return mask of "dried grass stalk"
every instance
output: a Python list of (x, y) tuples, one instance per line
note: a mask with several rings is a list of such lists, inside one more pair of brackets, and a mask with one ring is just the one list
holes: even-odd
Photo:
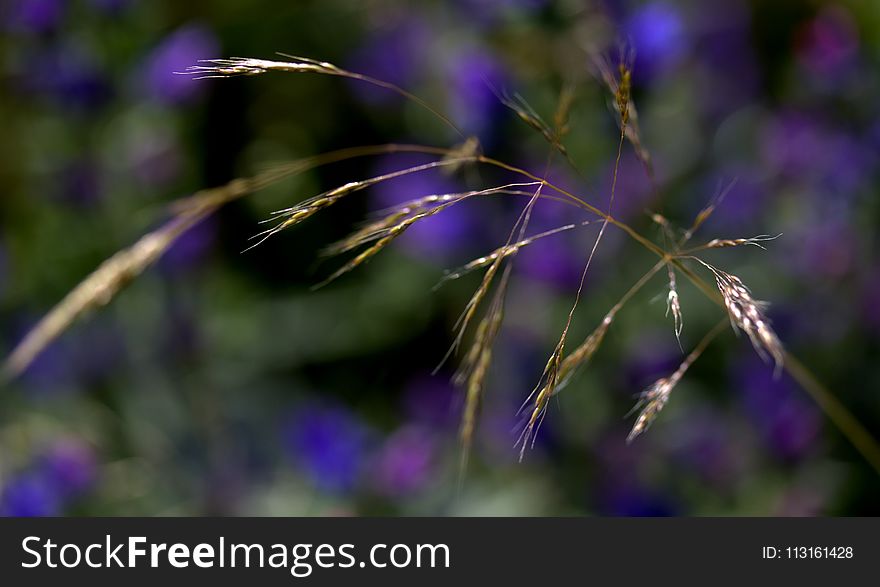
[(89, 311), (105, 305), (126, 285), (156, 261), (180, 235), (205, 217), (207, 212), (188, 214), (175, 218), (158, 229), (143, 236), (132, 246), (118, 252), (104, 262), (90, 275), (65, 296), (26, 336), (16, 347), (4, 363), (4, 376), (15, 377), (24, 371), (40, 353), (79, 317)]

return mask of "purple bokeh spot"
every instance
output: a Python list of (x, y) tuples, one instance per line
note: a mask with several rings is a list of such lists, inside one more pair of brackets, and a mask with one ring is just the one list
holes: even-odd
[(458, 392), (447, 376), (427, 374), (416, 378), (406, 385), (403, 398), (403, 411), (408, 419), (423, 426), (435, 427), (439, 429), (451, 429), (458, 425), (458, 416), (457, 409), (459, 402)]
[(353, 489), (361, 473), (368, 450), (369, 430), (352, 412), (340, 406), (315, 404), (304, 406), (298, 410), (282, 430), (284, 443), (294, 460), (300, 464), (318, 488), (326, 491), (343, 493)]
[(186, 231), (177, 239), (160, 259), (158, 264), (161, 270), (167, 274), (178, 275), (184, 275), (203, 264), (213, 248), (216, 241), (216, 221), (210, 217), (201, 221)]
[(145, 64), (145, 77), (148, 91), (153, 98), (165, 104), (176, 105), (189, 103), (199, 95), (205, 87), (204, 83), (189, 76), (179, 74), (202, 59), (216, 58), (219, 54), (219, 44), (214, 35), (208, 28), (199, 24), (189, 24), (178, 29), (170, 34), (155, 48)]
[(41, 460), (40, 467), (46, 477), (56, 489), (59, 494), (65, 497), (74, 497), (88, 491), (94, 484), (97, 478), (97, 461), (94, 453), (88, 445), (72, 439), (68, 439), (58, 442), (48, 450)]
[(756, 356), (749, 354), (742, 358), (733, 368), (732, 378), (745, 406), (766, 442), (781, 458), (797, 460), (813, 450), (821, 429), (821, 417), (816, 408), (804, 400), (792, 379), (785, 373), (775, 375), (773, 366), (763, 362)]
[(86, 51), (74, 46), (62, 46), (31, 53), (26, 56), (27, 61), (18, 65), (18, 89), (26, 94), (45, 97), (57, 103), (59, 107), (69, 110), (89, 113), (103, 107), (112, 96), (112, 88), (102, 69)]
[(39, 517), (56, 516), (61, 512), (61, 502), (58, 495), (47, 479), (37, 474), (25, 473), (11, 478), (6, 484), (2, 493), (2, 505), (0, 505), (3, 515), (11, 517)]
[(494, 136), (497, 125), (505, 108), (495, 93), (503, 91), (508, 82), (508, 78), (500, 62), (490, 53), (480, 50), (473, 50), (457, 55), (448, 66), (448, 77), (450, 97), (450, 107), (453, 119), (465, 134), (478, 136), (484, 148), (494, 144)]
[(551, 0), (457, 0), (462, 14), (466, 14), (474, 23), (484, 26), (492, 26), (510, 16), (531, 16), (548, 5)]
[[(612, 213), (614, 217), (625, 219), (631, 219), (644, 214), (645, 209), (649, 207), (654, 196), (649, 179), (642, 164), (635, 155), (625, 150), (621, 157), (617, 177)], [(609, 201), (614, 174), (613, 170), (614, 160), (608, 163), (607, 171), (603, 175), (603, 182), (598, 193), (603, 201)], [(599, 208), (607, 207), (603, 205)]]
[(562, 291), (573, 291), (579, 284), (585, 262), (580, 251), (565, 234), (557, 234), (540, 239), (521, 249), (517, 254), (516, 266), (525, 275), (534, 281), (557, 288)]
[(4, 20), (5, 28), (15, 31), (22, 31), (40, 34), (50, 32), (58, 28), (62, 22), (66, 12), (68, 0), (10, 0), (6, 6), (0, 7), (0, 15)]
[(373, 467), (372, 477), (378, 491), (390, 496), (399, 496), (413, 493), (423, 488), (431, 478), (436, 449), (436, 443), (432, 435), (424, 429), (415, 427), (405, 427), (388, 438), (380, 450)]
[[(629, 395), (634, 390), (642, 390), (661, 377), (665, 377), (674, 372), (681, 362), (681, 353), (674, 341), (670, 341), (670, 337), (674, 336), (672, 319), (669, 320), (669, 332), (649, 332), (641, 335), (623, 360), (621, 371), (623, 380), (622, 387)], [(655, 311), (663, 311), (663, 307), (657, 304)]]
[(678, 63), (685, 54), (687, 47), (687, 39), (685, 35), (685, 24), (679, 11), (675, 6), (664, 2), (653, 2), (636, 11), (623, 28), (636, 49), (636, 63), (634, 74), (636, 78), (649, 78), (662, 74)]
[(858, 52), (859, 41), (857, 28), (851, 14), (842, 6), (825, 7), (814, 19), (803, 25), (795, 39), (795, 51), (802, 64), (816, 76), (832, 76), (847, 68)]
[[(381, 30), (372, 31), (347, 64), (350, 70), (406, 88), (413, 87), (425, 65), (431, 38), (431, 28), (420, 18), (406, 15)], [(402, 99), (397, 93), (359, 81), (351, 80), (351, 87), (356, 96), (371, 104), (393, 103)]]

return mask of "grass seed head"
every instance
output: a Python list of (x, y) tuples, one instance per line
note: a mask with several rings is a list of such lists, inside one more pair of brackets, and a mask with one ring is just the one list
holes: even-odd
[(723, 298), (725, 306), (735, 329), (741, 330), (747, 334), (755, 349), (763, 359), (773, 358), (778, 373), (784, 361), (784, 353), (782, 345), (772, 328), (768, 319), (764, 313), (768, 303), (753, 299), (751, 292), (738, 277), (717, 269), (713, 269), (716, 279), (716, 284)]

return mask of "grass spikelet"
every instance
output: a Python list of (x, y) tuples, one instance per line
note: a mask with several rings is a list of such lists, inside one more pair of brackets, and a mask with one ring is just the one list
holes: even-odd
[(608, 313), (588, 337), (577, 347), (571, 353), (567, 355), (560, 365), (559, 374), (560, 383), (556, 390), (554, 390), (554, 395), (560, 391), (566, 384), (577, 368), (587, 363), (592, 357), (598, 349), (602, 342), (616, 315), (616, 310)]
[(471, 196), (500, 194), (509, 195), (532, 196), (532, 192), (510, 188), (516, 186), (534, 186), (537, 182), (526, 182), (469, 192), (461, 192), (446, 194), (434, 194), (418, 198), (380, 212), (381, 217), (377, 219), (366, 223), (344, 239), (325, 248), (324, 255), (330, 256), (350, 251), (356, 248), (379, 238), (395, 225), (408, 217), (426, 210), (433, 206), (438, 206), (456, 200)]
[[(373, 225), (368, 226), (369, 232), (362, 230), (333, 247), (339, 250), (348, 250), (375, 240), (374, 244), (351, 260), (325, 280), (315, 287), (322, 287), (372, 258), (414, 224), (428, 217), (433, 216), (454, 205), (468, 198), (508, 192), (510, 188), (535, 185), (534, 182), (507, 184), (506, 185), (475, 191), (428, 196), (404, 205), (397, 211)], [(433, 207), (427, 206), (439, 203)]]
[[(565, 147), (561, 142), (561, 130), (558, 131), (546, 123), (540, 116), (526, 101), (520, 94), (514, 94), (513, 96), (504, 93), (497, 95), (502, 104), (510, 109), (528, 126), (539, 133), (546, 141), (561, 153), (564, 157), (568, 158), (569, 156)], [(565, 120), (568, 115), (559, 110), (555, 120), (561, 121), (563, 125), (560, 129), (565, 128)]]
[(331, 75), (343, 75), (345, 71), (332, 64), (301, 57), (289, 56), (290, 61), (283, 61), (238, 57), (199, 60), (197, 65), (189, 66), (182, 72), (176, 72), (183, 75), (191, 75), (196, 79), (208, 79), (258, 75), (272, 71), (302, 73), (317, 73)]
[(754, 246), (761, 249), (766, 250), (766, 248), (761, 243), (774, 240), (782, 236), (781, 233), (774, 236), (766, 235), (760, 235), (748, 238), (728, 239), (714, 239), (705, 244), (704, 248), (709, 249), (734, 247), (748, 245)]
[(445, 160), (460, 160), (458, 164), (445, 169), (446, 174), (452, 174), (458, 171), (463, 163), (472, 160), (477, 157), (483, 152), (478, 138), (474, 136), (470, 136), (461, 143), (451, 149), (444, 157)]
[(737, 332), (741, 330), (746, 333), (756, 351), (763, 360), (773, 359), (777, 375), (784, 364), (784, 350), (765, 313), (768, 303), (754, 299), (750, 291), (737, 276), (725, 272), (696, 257), (688, 257), (696, 260), (709, 269), (715, 277), (717, 288), (721, 294), (733, 328)]
[(488, 292), (504, 257), (498, 257), (493, 261), (484, 275), (480, 284), (466, 305), (464, 310), (454, 326), (459, 330), (447, 356), (459, 346), (464, 333), (475, 314), (477, 309)]
[(466, 469), (472, 445), (477, 416), (482, 399), (485, 382), (492, 359), (494, 341), (502, 324), (504, 311), (503, 306), (509, 271), (506, 271), (500, 287), (496, 293), (490, 310), (479, 325), (472, 345), (454, 379), (455, 383), (466, 387), (465, 404), (459, 433), (462, 450), (461, 454), (460, 471), (462, 478)]
[(395, 239), (404, 233), (407, 229), (420, 220), (438, 213), (452, 205), (468, 197), (462, 194), (459, 198), (408, 217), (387, 228), (380, 230), (376, 236), (369, 237), (364, 242), (378, 238), (370, 247), (363, 251), (336, 271), (332, 275), (316, 286), (316, 288), (322, 287), (366, 262), (382, 250)]
[(680, 347), (681, 345), (681, 340), (680, 338), (683, 326), (683, 319), (679, 295), (677, 289), (675, 272), (671, 266), (667, 264), (669, 282), (667, 298), (667, 307), (666, 316), (672, 313), (674, 324), (674, 331)]
[(623, 146), (629, 121), (629, 108), (631, 69), (626, 61), (622, 59), (619, 68), (620, 79), (617, 84), (615, 96), (618, 111), (620, 115), (620, 126), (621, 130), (613, 172), (608, 208), (608, 212), (603, 217), (601, 227), (590, 251), (582, 272), (577, 292), (558, 342), (546, 364), (538, 384), (524, 401), (524, 407), (534, 397), (534, 403), (531, 414), (518, 441), (522, 443), (520, 454), (522, 460), (526, 447), (534, 441), (534, 437), (546, 413), (547, 402), (556, 392), (557, 385), (560, 380), (560, 369), (564, 354), (568, 333), (579, 302), (589, 268), (611, 218), (611, 211), (613, 207)]
[(537, 387), (526, 399), (520, 411), (535, 397), (522, 434), (517, 442), (523, 442), (520, 454), (521, 459), (530, 438), (534, 443), (534, 436), (546, 412), (547, 405), (550, 399), (561, 391), (568, 383), (578, 368), (587, 363), (599, 348), (617, 314), (625, 305), (666, 263), (666, 259), (661, 259), (636, 282), (632, 285), (608, 312), (593, 332), (573, 351), (558, 363), (555, 372), (551, 370), (554, 365), (550, 361), (557, 361), (558, 346), (545, 369), (546, 382), (538, 392)]
[(485, 256), (479, 257), (460, 267), (446, 272), (437, 287), (449, 281), (457, 279), (475, 270), (485, 267), (494, 262), (500, 257), (505, 257), (516, 254), (520, 249), (548, 236), (571, 230), (580, 226), (584, 226), (593, 223), (593, 221), (585, 221), (579, 224), (570, 224), (566, 225), (542, 232), (512, 244), (499, 247), (492, 252)]
[[(203, 61), (184, 72), (197, 78), (259, 75), (272, 71), (321, 74), (360, 80), (397, 93), (429, 111), (461, 136), (463, 143), (452, 149), (418, 145), (384, 145), (348, 148), (312, 157), (255, 178), (234, 181), (224, 188), (202, 191), (174, 206), (172, 220), (106, 261), (74, 289), (40, 321), (8, 358), (4, 366), (6, 376), (18, 375), (50, 343), (79, 316), (106, 303), (129, 282), (151, 265), (181, 234), (224, 203), (286, 176), (320, 165), (367, 155), (407, 152), (430, 154), (443, 160), (359, 182), (347, 184), (276, 213), (272, 219), (278, 225), (256, 236), (265, 238), (298, 223), (349, 194), (389, 178), (434, 167), (454, 171), (467, 162), (477, 162), (520, 175), (539, 184), (522, 213), (504, 247), (484, 259), (477, 259), (474, 268), (489, 266), (482, 281), (455, 326), (460, 329), (449, 353), (456, 348), (482, 300), (486, 297), (502, 264), (506, 267), (492, 305), (477, 330), (474, 344), (465, 360), (468, 405), (462, 427), (463, 438), (472, 438), (474, 421), (491, 357), (491, 349), (503, 317), (502, 306), (513, 256), (522, 246), (532, 209), (546, 187), (560, 199), (599, 216), (603, 225), (590, 253), (569, 318), (570, 325), (590, 262), (609, 223), (661, 260), (617, 302), (590, 336), (569, 355), (564, 355), (567, 324), (539, 382), (525, 402), (536, 396), (522, 436), (523, 450), (533, 439), (546, 413), (549, 398), (560, 391), (577, 367), (589, 361), (601, 344), (620, 307), (662, 267), (671, 264), (713, 301), (725, 306), (735, 331), (745, 330), (757, 352), (764, 358), (773, 357), (778, 371), (783, 366), (815, 400), (859, 452), (880, 472), (880, 446), (859, 420), (794, 357), (786, 353), (764, 314), (765, 303), (755, 300), (739, 279), (678, 250), (710, 216), (733, 183), (720, 193), (697, 216), (696, 221), (670, 253), (624, 222), (611, 216), (623, 142), (630, 141), (654, 185), (649, 153), (641, 144), (636, 108), (631, 95), (631, 52), (624, 52), (616, 71), (606, 61), (596, 62), (602, 79), (610, 89), (621, 132), (607, 213), (546, 179), (555, 151), (565, 152), (559, 141), (567, 132), (572, 95), (565, 88), (550, 128), (522, 98), (506, 100), (516, 114), (555, 146), (542, 176), (482, 154), (478, 141), (466, 138), (450, 120), (418, 97), (390, 83), (345, 70), (327, 62), (285, 55), (287, 61), (238, 58)], [(369, 243), (378, 251), (410, 224), (401, 225), (415, 216), (441, 207), (445, 202), (404, 211), (399, 210), (361, 229), (338, 247), (345, 251)], [(700, 351), (700, 344), (676, 372), (645, 389), (636, 407), (644, 408), (629, 439), (645, 431), (668, 400), (670, 392)], [(771, 238), (761, 235), (748, 239), (717, 239), (702, 247), (711, 249), (745, 245), (759, 246)], [(720, 294), (681, 261), (686, 258), (695, 259), (712, 270)], [(673, 299), (667, 299), (679, 332), (681, 317), (673, 310)], [(361, 263), (376, 252), (365, 251)]]
[(463, 159), (445, 159), (411, 167), (363, 180), (347, 183), (308, 199), (292, 207), (274, 212), (270, 221), (277, 221), (276, 225), (251, 237), (258, 240), (244, 251), (255, 248), (271, 237), (286, 229), (294, 226), (309, 218), (318, 212), (334, 204), (344, 197), (354, 192), (360, 191), (374, 185), (394, 178), (435, 168), (452, 166), (461, 164), (465, 160), (476, 160), (476, 156)]
[(671, 376), (659, 379), (652, 384), (641, 393), (633, 411), (641, 409), (635, 424), (627, 437), (627, 443), (631, 443), (634, 439), (648, 428), (665, 405), (673, 388), (677, 383), (680, 377), (678, 371)]
[(678, 383), (692, 364), (696, 361), (708, 345), (721, 331), (726, 323), (722, 321), (709, 331), (693, 350), (670, 376), (658, 379), (639, 394), (638, 401), (628, 415), (636, 411), (641, 410), (633, 427), (627, 437), (627, 443), (631, 443), (634, 439), (648, 429), (666, 404), (673, 389)]
[(656, 183), (651, 154), (642, 142), (638, 112), (631, 96), (631, 72), (634, 59), (634, 52), (631, 48), (621, 47), (620, 52), (620, 60), (615, 68), (607, 57), (595, 54), (592, 59), (596, 76), (605, 84), (613, 98), (612, 106), (617, 114), (618, 122), (623, 130), (626, 138), (632, 146), (656, 193)]
[(709, 219), (726, 196), (733, 188), (736, 184), (736, 180), (732, 180), (726, 187), (717, 189), (715, 194), (706, 205), (700, 211), (695, 218), (691, 226), (685, 233), (683, 238), (683, 242), (689, 241), (697, 230)]
[[(675, 270), (671, 262), (667, 262), (668, 287), (666, 317), (671, 313), (673, 317), (675, 337), (681, 349), (681, 341), (680, 337), (683, 326), (683, 320), (680, 300), (677, 288)], [(662, 231), (664, 243), (668, 246), (672, 244), (676, 251), (686, 241), (677, 242), (671, 223), (662, 215), (658, 213), (650, 213), (651, 220), (659, 225)]]
[(201, 60), (195, 65), (187, 67), (184, 72), (175, 72), (184, 75), (191, 75), (195, 79), (205, 79), (260, 75), (268, 72), (311, 73), (343, 77), (360, 81), (392, 91), (417, 104), (429, 112), (463, 138), (466, 138), (463, 132), (449, 119), (421, 98), (391, 83), (362, 74), (346, 70), (327, 62), (281, 53), (277, 53), (288, 61), (269, 60), (241, 57)]

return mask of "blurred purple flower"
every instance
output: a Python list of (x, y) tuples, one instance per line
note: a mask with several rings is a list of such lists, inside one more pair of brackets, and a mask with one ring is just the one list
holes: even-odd
[(855, 270), (860, 256), (858, 248), (857, 236), (854, 232), (854, 223), (847, 218), (836, 217), (829, 214), (825, 217), (801, 227), (796, 233), (789, 236), (787, 244), (788, 254), (783, 262), (788, 267), (794, 267), (806, 281), (819, 281), (825, 279), (838, 280)]
[(7, 6), (0, 8), (0, 14), (4, 19), (5, 28), (35, 33), (45, 33), (55, 30), (61, 23), (65, 15), (68, 0), (10, 0)]
[(709, 174), (701, 184), (701, 188), (696, 197), (690, 198), (691, 206), (686, 217), (680, 219), (680, 225), (689, 226), (703, 208), (707, 205), (721, 192), (726, 193), (715, 211), (705, 223), (695, 238), (699, 241), (702, 235), (706, 238), (743, 233), (751, 234), (760, 229), (756, 227), (756, 218), (761, 218), (773, 204), (772, 199), (774, 192), (767, 189), (767, 182), (760, 169), (748, 166), (732, 166), (725, 168), (722, 172)]
[[(35, 358), (21, 375), (21, 381), (26, 385), (28, 390), (38, 395), (47, 395), (71, 389), (75, 380), (75, 367), (68, 339), (64, 338), (51, 344), (39, 354)], [(19, 338), (23, 337), (25, 330)]]
[(61, 502), (58, 495), (46, 478), (29, 472), (12, 477), (3, 488), (0, 510), (4, 516), (15, 517), (38, 517), (57, 516), (61, 511)]
[(319, 489), (343, 493), (353, 489), (362, 471), (368, 450), (370, 431), (351, 411), (339, 405), (313, 404), (300, 407), (282, 430), (284, 443), (294, 460), (300, 464)]
[(679, 515), (679, 509), (670, 497), (651, 489), (634, 485), (631, 480), (623, 479), (605, 481), (605, 485), (599, 489), (598, 509), (600, 514), (609, 516), (632, 517), (667, 517)]
[[(535, 205), (532, 212), (527, 235), (550, 230), (571, 223), (579, 219), (585, 220), (593, 216), (588, 213), (583, 213), (574, 206), (547, 198), (542, 198)], [(584, 194), (584, 188), (569, 168), (559, 165), (550, 167), (546, 177), (547, 181), (560, 188), (575, 194)], [(519, 166), (542, 176), (546, 165), (546, 161), (531, 161)], [(516, 199), (511, 198), (516, 216), (510, 220), (511, 226), (528, 201), (528, 197), (524, 196)], [(555, 197), (559, 195), (554, 191), (545, 188), (541, 194)], [(534, 193), (535, 187), (523, 187), (523, 191)]]
[(711, 87), (713, 91), (706, 93), (700, 101), (701, 108), (710, 116), (718, 120), (725, 118), (735, 111), (753, 102), (761, 88), (760, 65), (754, 49), (749, 5), (738, 0), (716, 0), (710, 10), (691, 12), (694, 22), (688, 27), (696, 33), (692, 52), (699, 77), (698, 83), (703, 87)]
[[(844, 288), (843, 281), (821, 275), (810, 274), (806, 268), (798, 281), (791, 281), (800, 287), (787, 298), (777, 298), (770, 311), (774, 329), (782, 340), (795, 341), (809, 341), (809, 346), (817, 350), (824, 346), (826, 351), (836, 350), (837, 346), (849, 333), (858, 319), (855, 307), (850, 303), (841, 303), (842, 299), (849, 299), (852, 294)], [(781, 275), (792, 266), (791, 259), (794, 253), (781, 253), (775, 261)], [(822, 320), (817, 320), (816, 316), (822, 316)]]
[(195, 64), (201, 59), (216, 58), (219, 54), (219, 44), (211, 31), (201, 24), (189, 24), (178, 29), (169, 35), (155, 48), (145, 64), (145, 78), (148, 92), (158, 101), (170, 105), (188, 104), (203, 91), (205, 85), (187, 75), (179, 75), (175, 72), (183, 72), (187, 67)]
[(781, 114), (767, 126), (767, 130), (763, 142), (763, 149), (764, 158), (774, 166), (774, 170), (780, 171), (794, 177), (810, 174), (825, 153), (825, 142), (816, 124), (811, 117), (800, 113), (789, 112)]
[(213, 248), (216, 240), (216, 221), (210, 217), (196, 224), (179, 237), (159, 260), (158, 265), (164, 273), (175, 275), (191, 274), (191, 271), (202, 264)]
[(815, 446), (821, 427), (821, 416), (815, 407), (805, 401), (800, 391), (786, 373), (775, 378), (773, 366), (765, 363), (751, 353), (738, 360), (732, 370), (732, 380), (749, 413), (759, 429), (766, 443), (782, 458), (795, 460), (809, 453)]
[(805, 112), (793, 111), (780, 113), (766, 128), (762, 140), (761, 148), (764, 160), (768, 162), (770, 169), (802, 183), (811, 184), (823, 192), (830, 192), (850, 202), (874, 171), (873, 160), (870, 143), (843, 130), (825, 124), (818, 116)]
[(494, 92), (502, 92), (508, 82), (502, 64), (491, 54), (482, 50), (471, 50), (457, 54), (448, 65), (448, 86), (450, 94), (450, 109), (453, 119), (465, 134), (477, 136), (484, 147), (492, 146), (497, 124), (505, 108)]
[(427, 374), (414, 379), (406, 385), (403, 398), (403, 410), (407, 419), (416, 423), (442, 429), (453, 428), (458, 425), (458, 407), (460, 400), (458, 392), (448, 376)]
[(517, 255), (516, 266), (525, 275), (537, 282), (557, 288), (562, 291), (571, 291), (578, 286), (586, 259), (584, 251), (579, 250), (576, 244), (565, 234), (558, 234), (549, 236), (536, 241), (526, 247), (522, 248)]
[(630, 446), (621, 440), (626, 436), (627, 428), (616, 426), (589, 447), (594, 452), (600, 477), (593, 483), (595, 506), (599, 514), (619, 516), (670, 516), (678, 514), (678, 507), (671, 497), (661, 493), (656, 482), (651, 486), (645, 482), (642, 472), (643, 464), (658, 458), (656, 454), (659, 446), (655, 443), (638, 443)]
[(852, 16), (843, 6), (825, 7), (814, 19), (803, 25), (795, 38), (795, 51), (802, 64), (817, 77), (834, 76), (846, 67), (857, 54), (859, 41), (857, 28)]
[(505, 17), (512, 15), (529, 15), (537, 12), (549, 4), (550, 0), (457, 0), (462, 14), (467, 16), (470, 22), (474, 22), (480, 25), (487, 26), (493, 25)]
[[(368, 34), (363, 44), (354, 53), (346, 67), (352, 71), (363, 74), (409, 89), (414, 85), (425, 64), (431, 37), (431, 27), (419, 17), (406, 15), (393, 20), (380, 30), (375, 30)], [(401, 97), (393, 92), (352, 79), (351, 84), (352, 91), (364, 101), (373, 104), (388, 103), (398, 101)]]
[(868, 184), (868, 180), (875, 171), (875, 154), (871, 152), (871, 146), (859, 138), (841, 130), (835, 130), (826, 137), (826, 148), (824, 158), (821, 162), (823, 172), (822, 177), (822, 187), (848, 200), (852, 200), (859, 190)]
[(88, 445), (75, 439), (64, 439), (54, 444), (41, 459), (39, 468), (58, 494), (66, 498), (74, 497), (83, 493), (93, 486), (97, 478), (97, 461), (94, 453)]
[(387, 439), (379, 452), (373, 465), (371, 475), (378, 491), (388, 496), (398, 496), (412, 493), (422, 489), (431, 478), (436, 450), (436, 443), (433, 437), (426, 429), (413, 426), (408, 426), (399, 430)]
[(17, 88), (27, 94), (47, 97), (57, 103), (59, 107), (72, 111), (90, 112), (100, 108), (106, 104), (112, 93), (110, 83), (99, 65), (87, 51), (77, 46), (61, 46), (31, 53), (25, 56), (26, 62), (15, 65), (18, 70), (19, 83)]
[(686, 52), (688, 42), (686, 36), (685, 24), (678, 8), (666, 2), (652, 2), (638, 9), (629, 19), (623, 28), (636, 50), (636, 61), (634, 72), (636, 78), (649, 79), (664, 73), (679, 63)]
[[(667, 376), (674, 372), (681, 362), (682, 356), (675, 342), (669, 339), (674, 335), (672, 331), (672, 323), (670, 319), (668, 331), (648, 331), (637, 337), (623, 359), (620, 371), (623, 379), (622, 385), (627, 394), (631, 396), (640, 392), (646, 387), (661, 377)], [(656, 311), (663, 312), (663, 307), (657, 304)]]
[[(645, 209), (649, 208), (654, 195), (650, 182), (642, 165), (636, 156), (625, 148), (620, 160), (615, 195), (612, 212), (613, 216), (624, 220), (633, 218), (644, 214)], [(610, 196), (613, 179), (613, 171), (614, 159), (608, 162), (607, 170), (603, 175), (601, 187), (597, 193), (601, 195), (599, 201), (606, 202), (599, 206), (600, 209), (607, 209), (607, 202)]]
[(747, 451), (737, 443), (737, 438), (731, 432), (729, 421), (718, 410), (696, 409), (679, 419), (684, 424), (676, 431), (671, 448), (671, 457), (684, 468), (695, 472), (718, 489), (731, 489), (733, 484), (738, 480), (746, 467)]

